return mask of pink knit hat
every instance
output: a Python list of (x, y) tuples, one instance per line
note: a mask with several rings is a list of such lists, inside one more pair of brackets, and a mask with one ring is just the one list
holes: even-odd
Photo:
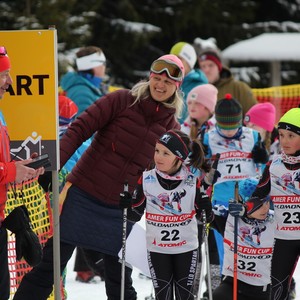
[(246, 114), (244, 118), (244, 123), (246, 126), (249, 122), (266, 130), (270, 132), (272, 132), (274, 128), (275, 124), (276, 110), (274, 105), (269, 102), (264, 102), (266, 103), (259, 103), (252, 106)]
[[(179, 58), (175, 55), (171, 54), (167, 54), (160, 57), (152, 63), (153, 66), (154, 62), (161, 60), (167, 61), (167, 62), (169, 61), (178, 66), (180, 70), (181, 70), (183, 75), (181, 81), (177, 81), (170, 79), (173, 81), (177, 88), (179, 88), (183, 80), (185, 73), (184, 65), (183, 64), (180, 58)], [(150, 79), (153, 75), (154, 77), (154, 74), (151, 70), (150, 72)], [(168, 76), (165, 72), (161, 74), (166, 74), (167, 78)]]
[(214, 113), (215, 107), (217, 101), (217, 97), (218, 91), (216, 87), (211, 84), (203, 84), (197, 86), (191, 90), (188, 94), (187, 99), (187, 103), (189, 103), (189, 101), (194, 101), (199, 103), (205, 106), (209, 111), (212, 115)]

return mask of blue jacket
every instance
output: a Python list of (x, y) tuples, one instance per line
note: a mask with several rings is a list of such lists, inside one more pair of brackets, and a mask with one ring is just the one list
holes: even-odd
[(195, 87), (202, 84), (207, 84), (208, 80), (205, 74), (199, 69), (193, 69), (185, 76), (183, 82), (181, 86), (181, 89), (184, 94), (184, 104), (181, 116), (179, 120), (180, 124), (182, 124), (188, 116), (187, 101), (187, 96), (190, 91)]
[(61, 78), (61, 82), (60, 84), (62, 88), (67, 94), (70, 99), (75, 102), (78, 107), (78, 111), (77, 116), (81, 114), (88, 107), (92, 104), (98, 99), (103, 96), (99, 88), (98, 88), (86, 79), (76, 72), (68, 72)]

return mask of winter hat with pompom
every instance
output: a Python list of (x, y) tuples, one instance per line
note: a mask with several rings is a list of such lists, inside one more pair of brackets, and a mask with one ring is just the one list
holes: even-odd
[(215, 117), (217, 122), (217, 126), (221, 129), (227, 130), (231, 130), (236, 129), (242, 126), (242, 108), (240, 104), (236, 99), (232, 98), (231, 94), (226, 94), (224, 99), (222, 99), (218, 100), (215, 109)]

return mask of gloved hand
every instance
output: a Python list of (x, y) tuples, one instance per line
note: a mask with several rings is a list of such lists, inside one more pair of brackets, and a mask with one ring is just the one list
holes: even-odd
[(120, 194), (120, 200), (119, 207), (122, 209), (126, 208), (130, 208), (132, 204), (132, 197), (130, 193), (126, 191), (125, 191), (121, 193)]
[(39, 240), (36, 234), (32, 231), (28, 212), (26, 207), (24, 205), (17, 207), (6, 217), (1, 225), (15, 234), (16, 246), (16, 259), (19, 260), (23, 257), (29, 265), (33, 267), (40, 263), (42, 256), (42, 248), (40, 244)]
[(246, 210), (245, 206), (241, 203), (230, 201), (229, 204), (228, 209), (230, 214), (235, 217), (243, 217), (245, 214)]
[(267, 163), (269, 159), (269, 156), (267, 150), (266, 150), (264, 145), (263, 142), (260, 141), (256, 143), (252, 150), (252, 158), (255, 163)]
[(219, 152), (218, 154), (217, 152), (216, 157), (211, 168), (209, 172), (205, 174), (204, 181), (209, 186), (214, 184), (221, 175), (219, 171), (217, 169), (220, 156)]
[(207, 173), (206, 174), (204, 178), (205, 183), (209, 186), (213, 185), (221, 175), (221, 174), (217, 169), (211, 168), (209, 172)]
[(210, 199), (210, 197), (204, 192), (200, 192), (199, 198), (198, 196), (196, 199), (196, 205), (199, 211), (200, 210), (205, 210), (206, 218), (208, 223), (212, 221), (214, 216), (212, 210), (212, 205)]
[(214, 205), (213, 207), (213, 211), (216, 216), (220, 216), (226, 218), (228, 215), (228, 209), (223, 205)]
[(46, 172), (38, 177), (38, 182), (42, 188), (43, 188), (46, 193), (50, 191), (52, 191), (52, 172), (50, 171), (46, 171)]

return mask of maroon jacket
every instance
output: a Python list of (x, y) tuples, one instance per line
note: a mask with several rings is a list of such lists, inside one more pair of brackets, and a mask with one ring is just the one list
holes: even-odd
[(166, 107), (161, 103), (155, 101), (150, 97), (132, 106), (135, 99), (128, 90), (123, 89), (109, 94), (96, 101), (72, 123), (60, 141), (60, 166), (61, 168), (83, 142), (95, 134), (92, 142), (73, 169), (67, 180), (81, 189), (109, 205), (118, 206), (120, 193), (123, 189), (124, 183), (127, 179), (129, 185), (129, 190), (132, 191), (138, 179), (149, 163), (153, 159), (156, 140), (166, 131), (173, 128), (181, 128), (174, 116), (175, 109)]

